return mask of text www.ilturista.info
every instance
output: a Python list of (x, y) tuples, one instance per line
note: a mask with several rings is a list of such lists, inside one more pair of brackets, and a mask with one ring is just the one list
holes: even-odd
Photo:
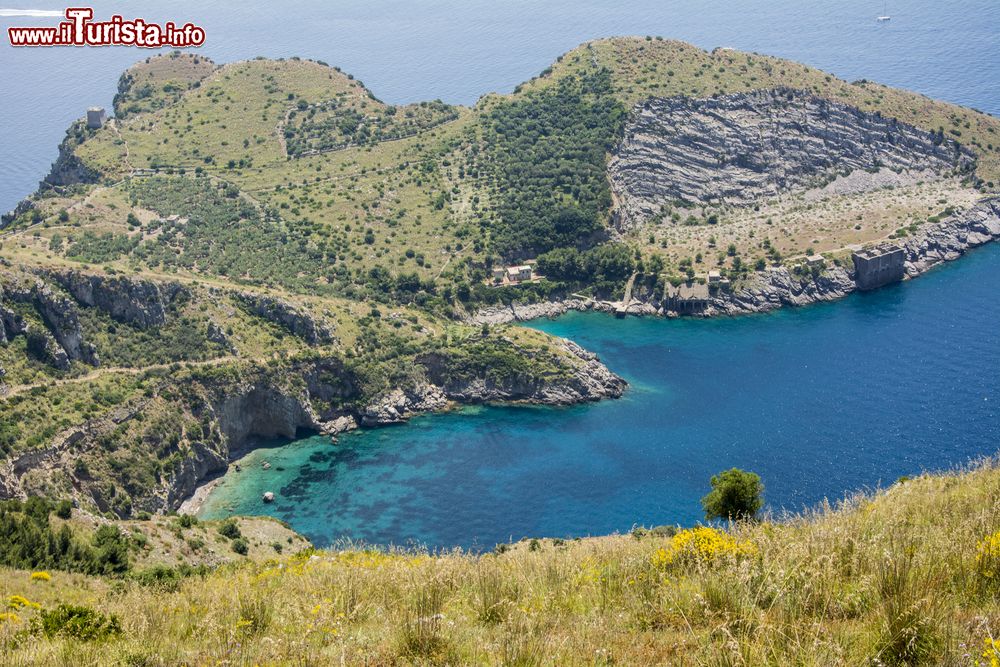
[(75, 7), (65, 9), (66, 20), (53, 27), (8, 27), (8, 36), (12, 46), (135, 46), (147, 48), (171, 47), (178, 48), (201, 46), (205, 41), (205, 29), (191, 23), (180, 26), (173, 22), (167, 22), (162, 25), (148, 22), (140, 18), (126, 20), (117, 14), (109, 20), (93, 22), (93, 8)]

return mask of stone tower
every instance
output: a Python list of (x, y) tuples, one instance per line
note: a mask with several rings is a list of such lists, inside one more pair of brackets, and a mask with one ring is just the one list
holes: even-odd
[(103, 125), (106, 119), (105, 109), (102, 107), (92, 107), (87, 110), (87, 127), (91, 129), (100, 129)]

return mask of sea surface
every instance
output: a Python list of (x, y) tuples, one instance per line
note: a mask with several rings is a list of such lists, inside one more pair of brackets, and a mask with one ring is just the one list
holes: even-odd
[[(736, 465), (762, 475), (771, 512), (795, 511), (924, 471), (946, 469), (997, 451), (1000, 437), (1000, 332), (997, 302), (1000, 291), (1000, 245), (991, 245), (915, 280), (826, 304), (738, 318), (665, 320), (576, 312), (532, 326), (571, 339), (600, 354), (603, 361), (632, 384), (622, 399), (571, 407), (477, 407), (414, 418), (409, 424), (345, 434), (336, 446), (322, 436), (255, 451), (241, 461), (242, 472), (228, 474), (203, 507), (203, 517), (264, 513), (279, 517), (322, 546), (345, 539), (380, 544), (483, 548), (528, 536), (574, 537), (628, 531), (633, 525), (692, 524), (702, 518), (699, 500), (708, 490), (710, 475)], [(276, 492), (278, 501), (268, 506), (259, 499), (266, 490)]]
[[(790, 0), (404, 0), (241, 2), (96, 0), (89, 3), (99, 21), (116, 14), (158, 22), (195, 23), (205, 28), (208, 40), (199, 50), (219, 63), (256, 57), (307, 57), (335, 64), (364, 81), (382, 101), (397, 104), (437, 98), (450, 103), (470, 105), (486, 92), (505, 92), (546, 68), (556, 57), (586, 40), (616, 35), (657, 35), (685, 40), (704, 48), (726, 46), (790, 58), (827, 70), (848, 80), (867, 78), (999, 114), (1000, 103), (1000, 2), (989, 0), (942, 2), (931, 0), (840, 0), (833, 2)], [(57, 146), (69, 124), (92, 105), (110, 106), (122, 70), (155, 52), (133, 47), (12, 48), (7, 40), (6, 27), (54, 25), (60, 19), (6, 16), (5, 7), (64, 11), (66, 5), (48, 0), (0, 0), (0, 134), (0, 211), (7, 211), (34, 189), (57, 155)], [(893, 16), (888, 23), (873, 20), (884, 11)]]
[[(1000, 391), (1000, 247), (990, 247), (908, 284), (822, 306), (736, 319), (670, 321), (575, 314), (533, 325), (590, 347), (632, 384), (624, 399), (568, 408), (483, 407), (421, 417), (404, 426), (347, 434), (336, 447), (318, 436), (259, 450), (209, 498), (204, 515), (266, 512), (283, 518), (321, 545), (347, 539), (372, 543), (482, 548), (524, 536), (575, 536), (628, 530), (633, 524), (691, 523), (701, 518), (699, 504), (711, 474), (734, 465), (756, 470), (764, 479), (771, 511), (794, 510), (927, 469), (944, 469), (997, 450)], [(350, 71), (389, 104), (434, 99), (469, 105), (488, 91), (506, 92), (551, 64), (558, 55), (589, 39), (622, 34), (658, 35), (686, 40), (704, 48), (723, 46), (792, 58), (852, 80), (864, 77), (1000, 115), (1000, 3), (990, 0), (944, 3), (925, 0), (806, 2), (788, 0), (712, 2), (687, 0), (409, 1), (238, 3), (120, 1), (92, 3), (99, 20), (115, 13), (157, 21), (196, 22), (208, 31), (203, 53), (221, 63), (253, 57), (311, 57)], [(1, 97), (0, 210), (10, 209), (44, 177), (68, 123), (94, 104), (110, 108), (121, 70), (152, 52), (123, 47), (14, 49), (0, 36)], [(0, 7), (0, 26), (52, 24), (55, 18), (6, 17)], [(278, 502), (265, 506), (258, 499), (266, 489), (278, 493)], [(19, 6), (60, 11), (63, 5), (38, 5), (36, 0)], [(890, 22), (874, 22), (884, 12), (893, 15)]]

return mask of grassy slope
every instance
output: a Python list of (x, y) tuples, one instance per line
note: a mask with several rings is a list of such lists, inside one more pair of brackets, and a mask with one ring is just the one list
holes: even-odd
[(827, 508), (782, 522), (738, 526), (703, 550), (669, 560), (676, 540), (652, 533), (581, 540), (522, 542), (496, 554), (477, 557), (460, 554), (321, 552), (265, 564), (225, 568), (166, 592), (57, 572), (50, 583), (32, 582), (26, 572), (6, 571), (0, 581), (0, 594), (22, 595), (48, 608), (65, 601), (81, 602), (122, 618), (124, 637), (103, 646), (58, 638), (17, 642), (34, 610), (21, 610), (21, 621), (0, 624), (0, 642), (9, 662), (106, 664), (118, 659), (135, 664), (211, 663), (220, 659), (249, 664), (355, 663), (546, 664), (852, 665), (873, 664), (974, 664), (969, 653), (981, 654), (985, 638), (1000, 636), (1000, 608), (997, 601), (999, 551), (988, 561), (976, 556), (980, 542), (1000, 528), (1000, 469), (986, 466), (961, 475), (921, 476), (870, 497), (858, 496), (835, 510)]
[[(157, 164), (204, 170), (230, 181), (293, 221), (309, 221), (323, 226), (327, 237), (344, 245), (344, 262), (354, 271), (381, 265), (392, 270), (415, 271), (424, 278), (437, 275), (452, 255), (463, 256), (455, 247), (461, 242), (445, 208), (434, 207), (435, 196), (446, 188), (449, 169), (439, 159), (467, 122), (468, 112), (456, 108), (459, 118), (413, 136), (288, 160), (283, 135), (289, 113), (304, 114), (298, 108), (299, 101), (312, 105), (333, 101), (364, 114), (380, 115), (387, 109), (358, 81), (330, 67), (313, 62), (296, 60), (278, 61), (255, 60), (224, 65), (170, 106), (150, 114), (138, 114), (99, 132), (77, 151), (86, 163), (116, 178)], [(375, 234), (375, 243), (364, 243), (368, 229)], [(396, 112), (402, 119), (410, 109), (401, 106)]]
[(131, 67), (125, 74), (119, 85), (121, 90), (114, 100), (116, 117), (122, 118), (134, 114), (153, 111), (176, 102), (184, 92), (195, 86), (215, 69), (214, 62), (202, 56), (178, 52), (174, 52), (164, 57), (152, 57)]
[[(490, 254), (488, 229), (500, 203), (489, 179), (470, 175), (470, 169), (485, 166), (473, 154), (486, 114), (509, 101), (522, 100), (531, 91), (549, 87), (563, 77), (604, 68), (611, 70), (613, 94), (626, 108), (651, 96), (705, 96), (786, 85), (890, 115), (932, 131), (941, 128), (979, 155), (978, 175), (989, 185), (1000, 178), (1000, 120), (975, 111), (873, 83), (849, 83), (815, 69), (785, 60), (729, 50), (704, 51), (680, 42), (659, 39), (615, 38), (587, 43), (565, 54), (551, 68), (510, 95), (488, 95), (471, 110), (457, 108), (458, 118), (395, 141), (386, 141), (298, 158), (286, 156), (284, 130), (297, 127), (314, 109), (320, 122), (329, 102), (372, 119), (385, 116), (386, 108), (362, 84), (334, 68), (308, 60), (248, 61), (226, 65), (206, 73), (210, 63), (169, 56), (137, 65), (130, 74), (135, 81), (125, 98), (151, 80), (156, 91), (169, 84), (169, 91), (138, 101), (156, 109), (132, 115), (96, 133), (75, 151), (86, 163), (113, 178), (157, 164), (202, 170), (235, 185), (291, 224), (316, 226), (316, 237), (336, 248), (339, 262), (356, 280), (374, 266), (452, 285), (466, 277), (463, 260), (479, 263)], [(631, 234), (628, 243), (665, 259), (669, 273), (685, 258), (700, 252), (707, 257), (734, 241), (745, 264), (761, 255), (760, 238), (762, 231), (785, 256), (838, 250), (848, 244), (882, 238), (900, 228), (921, 223), (938, 209), (894, 207), (877, 194), (838, 198), (803, 215), (783, 210), (766, 210), (761, 217), (727, 212), (722, 222), (737, 222), (737, 228), (724, 230), (713, 247), (703, 230), (672, 225)], [(873, 217), (857, 230), (856, 215), (840, 215), (844, 208), (893, 209), (893, 213)], [(966, 200), (957, 184), (940, 199)], [(772, 216), (783, 229), (767, 230), (763, 221)], [(42, 229), (41, 244), (56, 231)], [(405, 119), (406, 107), (398, 108), (397, 117)]]
[(523, 90), (549, 85), (547, 81), (597, 66), (611, 69), (617, 97), (628, 106), (648, 98), (680, 96), (702, 97), (784, 86), (810, 91), (820, 96), (838, 100), (867, 111), (877, 111), (930, 131), (941, 128), (952, 137), (975, 151), (979, 158), (978, 174), (986, 180), (1000, 180), (1000, 119), (975, 110), (932, 99), (920, 94), (867, 81), (847, 82), (820, 70), (780, 58), (725, 49), (708, 52), (680, 41), (634, 37), (621, 37), (587, 43), (563, 55), (545, 76), (536, 78), (524, 85)]

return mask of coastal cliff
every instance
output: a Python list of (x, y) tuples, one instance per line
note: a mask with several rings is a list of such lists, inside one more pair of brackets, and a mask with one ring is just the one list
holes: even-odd
[[(883, 170), (917, 172), (926, 180), (939, 177), (946, 172), (971, 170), (975, 162), (973, 154), (954, 141), (897, 120), (797, 90), (782, 88), (699, 99), (685, 97), (653, 98), (636, 105), (630, 114), (622, 141), (608, 162), (609, 177), (619, 203), (615, 218), (620, 229), (632, 228), (660, 211), (664, 203), (726, 204), (745, 206), (769, 197), (824, 185), (839, 174)], [(873, 180), (871, 188), (881, 187), (882, 181)]]
[(99, 171), (88, 165), (76, 154), (75, 150), (86, 138), (89, 132), (84, 121), (80, 120), (73, 123), (68, 129), (64, 140), (60, 143), (58, 157), (52, 165), (49, 173), (44, 179), (40, 185), (41, 190), (52, 187), (58, 187), (79, 184), (89, 184), (96, 183), (101, 179), (102, 175)]
[[(408, 380), (371, 386), (371, 370), (334, 354), (317, 353), (302, 359), (197, 367), (152, 381), (142, 393), (106, 414), (59, 432), (47, 446), (11, 456), (0, 466), (0, 496), (18, 498), (32, 495), (71, 496), (81, 505), (127, 518), (139, 511), (161, 513), (177, 509), (202, 483), (224, 473), (231, 461), (262, 441), (310, 432), (332, 436), (350, 429), (399, 423), (419, 413), (446, 408), (450, 405), (489, 402), (520, 402), (549, 405), (561, 405), (621, 396), (627, 385), (592, 355), (571, 342), (552, 338), (555, 345), (536, 349), (500, 336), (473, 343), (473, 348), (435, 349), (412, 358)], [(493, 358), (478, 359), (478, 346), (515, 359), (533, 359), (532, 364), (516, 363), (501, 374)]]
[(541, 405), (562, 405), (621, 397), (628, 384), (604, 366), (595, 355), (566, 340), (559, 340), (559, 347), (577, 361), (568, 365), (566, 372), (553, 377), (541, 377), (530, 374), (498, 379), (487, 373), (455, 380), (446, 369), (452, 362), (447, 353), (434, 352), (415, 359), (423, 378), (407, 386), (390, 388), (372, 397), (360, 397), (360, 380), (348, 366), (337, 360), (323, 359), (296, 365), (291, 375), (302, 379), (302, 384), (295, 388), (285, 386), (265, 374), (248, 381), (213, 388), (203, 410), (217, 426), (220, 437), (193, 445), (190, 456), (185, 458), (168, 481), (153, 510), (164, 511), (175, 509), (204, 482), (225, 472), (229, 461), (240, 456), (259, 441), (277, 437), (290, 439), (305, 431), (331, 436), (360, 427), (375, 427), (400, 423), (418, 414), (446, 409), (453, 405), (484, 403), (527, 403)]

